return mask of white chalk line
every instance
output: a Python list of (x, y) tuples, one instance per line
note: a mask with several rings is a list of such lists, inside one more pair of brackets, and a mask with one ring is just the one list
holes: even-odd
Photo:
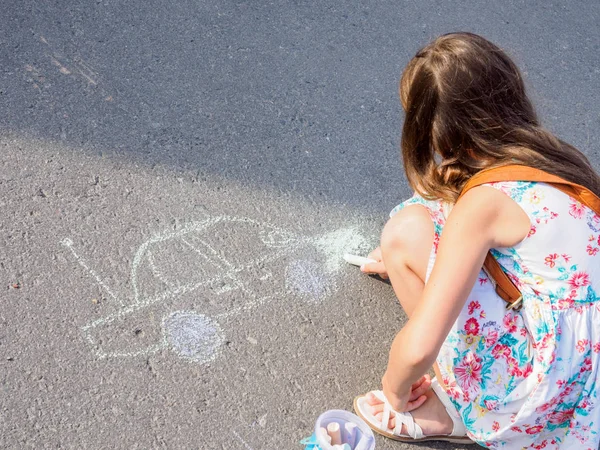
[(123, 309), (117, 312), (96, 320), (86, 325), (82, 328), (84, 331), (91, 328), (98, 327), (97, 326), (110, 323), (134, 312), (156, 303), (164, 301), (172, 297), (185, 294), (198, 288), (205, 284), (216, 281), (222, 278), (210, 280), (208, 281), (210, 282), (202, 281), (192, 285), (179, 287), (171, 291), (166, 292), (158, 296), (143, 302), (139, 302), (126, 307)]
[(161, 271), (159, 271), (155, 264), (154, 260), (154, 256), (152, 252), (149, 250), (147, 251), (148, 257), (148, 261), (150, 268), (152, 272), (155, 277), (166, 285), (169, 291), (176, 288), (173, 284), (165, 279)]
[[(195, 230), (196, 226), (191, 230), (180, 230), (180, 232), (160, 236), (160, 239), (152, 239), (143, 243), (137, 253), (131, 266), (135, 265), (135, 269), (132, 269), (132, 273), (134, 294), (134, 300), (132, 304), (117, 312), (103, 318), (98, 319), (83, 327), (86, 330), (100, 325), (109, 323), (124, 316), (156, 303), (178, 295), (183, 295), (199, 288), (203, 286), (207, 286), (227, 278), (236, 280), (236, 274), (256, 266), (256, 265), (281, 258), (300, 247), (305, 246), (300, 244), (286, 249), (271, 255), (264, 256), (253, 260), (244, 266), (238, 268), (232, 267), (231, 271), (225, 273), (210, 279), (184, 285), (180, 285), (175, 288), (156, 297), (140, 301), (139, 289), (137, 285), (137, 272), (144, 253), (149, 253), (148, 247), (151, 242), (161, 242), (168, 239), (168, 236), (172, 235), (176, 236), (182, 233), (188, 233)], [(222, 293), (235, 289), (235, 288), (226, 289), (221, 292)], [(226, 265), (231, 266), (227, 261), (223, 260)], [(211, 248), (219, 258), (218, 253)]]
[(86, 263), (75, 251), (73, 247), (73, 241), (69, 237), (60, 242), (61, 244), (69, 249), (75, 258), (78, 263), (91, 275), (92, 275), (97, 282), (108, 294), (115, 301), (119, 302), (120, 306), (124, 306), (123, 302), (115, 295), (112, 291), (103, 281), (95, 271), (89, 267)]
[[(158, 243), (188, 234), (192, 232), (202, 231), (210, 226), (224, 221), (231, 222), (249, 223), (254, 225), (261, 226), (260, 222), (255, 221), (251, 219), (241, 218), (237, 218), (224, 216), (211, 218), (185, 226), (181, 229), (176, 231), (168, 232), (157, 235), (140, 245), (134, 257), (131, 268), (131, 278), (133, 287), (134, 303), (139, 303), (139, 293), (137, 281), (137, 271), (147, 249), (150, 245)], [(201, 243), (205, 244), (209, 250), (211, 250), (216, 257), (220, 258), (218, 252), (208, 245), (201, 241)], [(228, 262), (224, 264), (231, 266)]]
[(254, 450), (238, 433), (234, 430), (232, 430), (233, 433), (237, 438), (244, 446), (245, 449), (248, 450)]
[[(233, 287), (227, 285), (220, 289), (217, 293), (224, 293), (242, 287), (242, 283), (236, 278), (236, 274), (245, 270), (250, 266), (237, 269), (234, 272), (226, 273), (208, 280), (203, 280), (195, 283), (191, 283), (187, 285), (179, 286), (156, 297), (141, 301), (125, 307), (121, 310), (102, 318), (97, 319), (83, 327), (84, 330), (112, 322), (136, 311), (156, 303), (161, 302), (178, 295), (183, 295), (198, 289), (203, 286), (208, 286), (228, 278), (236, 285)], [(276, 257), (272, 259), (278, 259)]]
[[(133, 313), (138, 310), (168, 299), (229, 278), (234, 285), (226, 285), (215, 292), (218, 295), (238, 288), (252, 299), (241, 306), (213, 316), (217, 318), (226, 318), (257, 307), (275, 298), (275, 296), (258, 297), (252, 292), (245, 288), (237, 278), (237, 274), (262, 263), (279, 259), (302, 247), (312, 245), (323, 252), (328, 259), (325, 268), (327, 272), (337, 272), (340, 267), (341, 254), (348, 250), (348, 240), (352, 240), (362, 245), (365, 241), (355, 228), (348, 228), (329, 233), (319, 237), (297, 237), (273, 226), (249, 219), (223, 216), (211, 218), (186, 226), (182, 229), (157, 235), (140, 245), (134, 257), (131, 267), (131, 276), (133, 292), (133, 304), (126, 307), (112, 292), (100, 278), (77, 254), (72, 247), (73, 243), (69, 238), (60, 242), (69, 248), (77, 260), (111, 296), (120, 303), (123, 309), (112, 314), (96, 320), (82, 327), (87, 341), (95, 348), (97, 344), (90, 334), (92, 329), (111, 322)], [(225, 274), (195, 283), (189, 283), (173, 288), (173, 284), (166, 281), (155, 263), (154, 256), (148, 248), (152, 245), (179, 237), (182, 242), (208, 261), (212, 259), (182, 237), (187, 234), (203, 230), (220, 222), (248, 223), (260, 227), (259, 235), (264, 245), (281, 250), (269, 255), (259, 257), (240, 267), (236, 267), (224, 258), (210, 245), (201, 239), (195, 239), (213, 255), (218, 262), (230, 269)], [(148, 264), (154, 275), (172, 289), (152, 298), (141, 300), (137, 280), (138, 269), (147, 253)], [(167, 339), (163, 329), (163, 336), (161, 342), (146, 349), (130, 352), (103, 352), (96, 348), (97, 357), (129, 357), (154, 353), (168, 346)], [(273, 275), (269, 272), (258, 279), (265, 280)], [(331, 280), (333, 291), (336, 287), (335, 280)], [(263, 228), (269, 228), (268, 232)]]
[[(217, 261), (222, 263), (229, 268), (234, 268), (231, 264), (219, 255), (217, 251), (210, 246), (210, 245), (199, 239), (197, 240), (203, 245), (213, 254)], [(209, 257), (182, 237), (179, 239), (191, 249), (203, 258), (208, 262), (215, 263)]]
[(269, 271), (267, 272), (265, 272), (260, 278), (259, 276), (259, 280), (264, 281), (272, 277), (272, 273)]

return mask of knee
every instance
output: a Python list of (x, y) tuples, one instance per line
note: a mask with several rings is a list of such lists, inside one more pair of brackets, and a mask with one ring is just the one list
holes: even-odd
[(428, 259), (433, 242), (433, 237), (434, 233), (433, 224), (428, 212), (424, 207), (417, 205), (413, 205), (405, 208), (390, 219), (386, 224), (382, 232), (380, 245), (384, 259), (397, 258), (414, 258), (421, 259), (426, 256)]

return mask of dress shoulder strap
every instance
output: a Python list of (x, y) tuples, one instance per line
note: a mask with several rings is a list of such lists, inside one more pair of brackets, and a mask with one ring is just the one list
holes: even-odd
[[(471, 189), (482, 184), (505, 181), (544, 182), (560, 190), (576, 200), (592, 209), (595, 213), (600, 215), (600, 198), (589, 189), (581, 185), (566, 180), (560, 177), (532, 167), (521, 165), (508, 165), (481, 171), (473, 176), (465, 185), (458, 199)], [(499, 296), (505, 300), (509, 309), (519, 309), (521, 305), (522, 295), (520, 291), (500, 266), (492, 254), (488, 252), (484, 264), (484, 269), (492, 281)]]

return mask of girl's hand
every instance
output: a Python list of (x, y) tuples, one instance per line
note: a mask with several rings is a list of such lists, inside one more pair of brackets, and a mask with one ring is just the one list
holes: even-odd
[(413, 384), (407, 392), (398, 392), (395, 386), (391, 386), (389, 374), (386, 372), (382, 380), (383, 389), (382, 389), (385, 396), (393, 409), (399, 412), (409, 412), (418, 408), (427, 400), (425, 393), (430, 389), (431, 383), (431, 377), (426, 374)]
[(380, 247), (376, 247), (367, 257), (378, 262), (363, 264), (360, 269), (364, 273), (371, 274), (375, 274), (379, 276), (384, 279), (387, 279), (388, 277), (387, 271), (383, 262)]

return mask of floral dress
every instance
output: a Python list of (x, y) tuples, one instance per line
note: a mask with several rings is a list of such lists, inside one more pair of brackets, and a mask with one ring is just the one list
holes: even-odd
[[(440, 350), (437, 361), (449, 395), (462, 417), (470, 437), (484, 447), (495, 449), (598, 449), (600, 438), (600, 405), (597, 394), (600, 364), (600, 220), (597, 214), (560, 191), (543, 183), (521, 182), (501, 182), (488, 184), (505, 193), (518, 203), (530, 218), (531, 226), (528, 236), (515, 247), (492, 249), (494, 256), (523, 294), (523, 305), (520, 311), (507, 310), (505, 302), (496, 294), (488, 276), (482, 271), (453, 327)], [(428, 278), (434, 263), (439, 240), (449, 209), (442, 201), (428, 201), (417, 195), (395, 208), (390, 215), (409, 205), (418, 204), (426, 207), (434, 223), (435, 237), (427, 274)]]

